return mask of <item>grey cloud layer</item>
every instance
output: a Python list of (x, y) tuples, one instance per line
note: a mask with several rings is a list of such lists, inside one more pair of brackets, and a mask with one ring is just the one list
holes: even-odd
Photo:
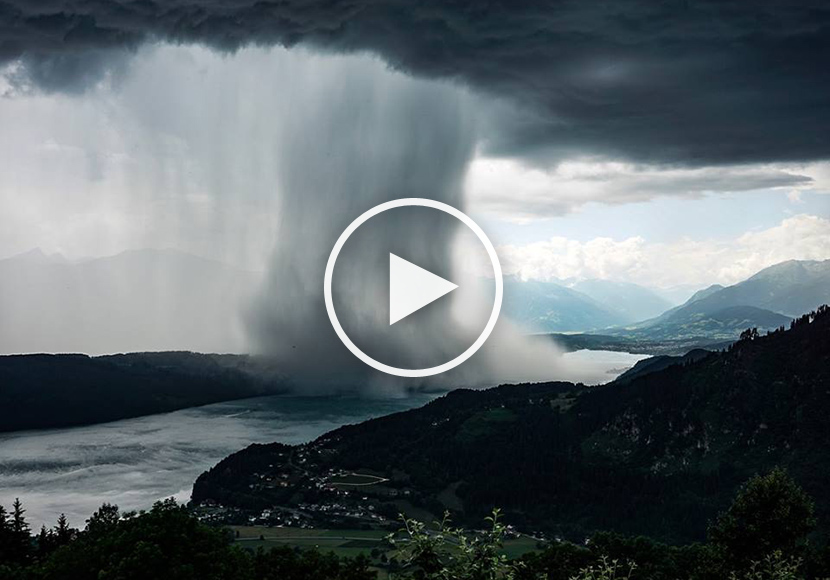
[(824, 2), (665, 2), (505, 1), (501, 2), (406, 0), (373, 1), (287, 0), (280, 2), (216, 0), (181, 0), (126, 2), (54, 0), (42, 1), (0, 0), (0, 60), (20, 60), (30, 81), (50, 90), (76, 90), (121, 62), (116, 57), (147, 41), (199, 42), (228, 51), (249, 43), (294, 45), (303, 42), (338, 51), (370, 50), (380, 54), (393, 66), (418, 75), (453, 78), (493, 94), (507, 96), (512, 103), (497, 119), (486, 144), (490, 153), (548, 160), (575, 154), (607, 155), (647, 162), (698, 165), (825, 159), (830, 157), (830, 140), (825, 129), (830, 123), (830, 7)]

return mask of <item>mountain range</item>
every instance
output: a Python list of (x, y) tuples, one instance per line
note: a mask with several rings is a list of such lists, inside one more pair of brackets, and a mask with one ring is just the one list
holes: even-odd
[(525, 330), (532, 333), (582, 331), (631, 322), (624, 315), (579, 291), (554, 283), (529, 280), (524, 281), (511, 277), (506, 277), (504, 283), (504, 299), (502, 308), (505, 316), (516, 322)]
[(818, 261), (801, 261), (791, 260), (765, 268), (743, 282), (724, 288), (706, 290), (690, 303), (688, 310), (697, 311), (715, 311), (722, 308), (745, 305), (773, 311), (790, 317), (794, 317), (814, 309), (827, 300), (827, 296), (830, 291), (830, 260)]
[[(245, 352), (248, 348), (244, 324), (245, 309), (257, 289), (261, 274), (172, 250), (135, 250), (108, 257), (75, 262), (37, 250), (0, 261), (0, 353), (54, 352), (81, 352), (92, 354), (157, 350), (187, 350), (203, 352)], [(598, 343), (622, 342), (618, 349), (637, 348), (637, 352), (679, 352), (686, 348), (733, 340), (748, 326), (771, 330), (789, 322), (791, 316), (830, 301), (830, 260), (821, 262), (789, 261), (767, 268), (741, 283), (726, 287), (715, 285), (695, 293), (685, 304), (674, 307), (654, 290), (635, 284), (601, 280), (546, 282), (505, 277), (504, 314), (530, 333), (596, 333), (604, 336)], [(571, 342), (595, 344), (597, 339), (567, 339)], [(677, 348), (662, 348), (673, 341)]]
[(559, 283), (529, 280), (524, 281), (514, 277), (505, 277), (503, 312), (531, 333), (586, 331), (631, 323), (658, 315), (671, 307), (671, 303), (650, 289), (635, 284), (595, 279), (581, 281), (568, 285), (568, 280)]
[(256, 288), (257, 274), (173, 250), (139, 250), (75, 263), (36, 251), (0, 261), (0, 353), (62, 352), (96, 354), (153, 350), (189, 350), (205, 352), (245, 352), (246, 347), (241, 318), (248, 295)]
[[(71, 262), (59, 255), (47, 255), (38, 249), (0, 261), (0, 353), (52, 352), (81, 352), (92, 354), (154, 350), (188, 350), (204, 352), (244, 352), (247, 347), (242, 315), (251, 295), (257, 290), (260, 274), (177, 251), (148, 249), (129, 251), (108, 257)], [(505, 278), (504, 312), (530, 332), (574, 332), (630, 323), (666, 310), (671, 304), (644, 287), (598, 280), (579, 283), (570, 288), (562, 284)]]
[(647, 319), (657, 316), (670, 308), (675, 304), (662, 297), (656, 292), (643, 286), (627, 282), (619, 282), (597, 279), (591, 279), (577, 282), (571, 286), (571, 288), (587, 295), (609, 309), (621, 315), (628, 321), (638, 321)]
[(712, 340), (735, 339), (745, 328), (754, 327), (763, 330), (774, 329), (786, 324), (799, 313), (809, 311), (830, 300), (830, 260), (820, 261), (799, 261), (791, 260), (764, 269), (744, 281), (728, 287), (714, 285), (696, 293), (684, 304), (668, 310), (659, 316), (633, 325), (624, 326), (609, 330), (607, 334), (650, 340), (685, 339), (696, 337), (705, 337)]

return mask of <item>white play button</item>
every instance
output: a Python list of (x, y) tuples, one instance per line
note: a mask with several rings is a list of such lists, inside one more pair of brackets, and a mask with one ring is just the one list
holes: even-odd
[(458, 286), (390, 252), (390, 263), (389, 324), (394, 324), (404, 318), (457, 288)]
[[(419, 378), (433, 376), (455, 368), (473, 356), (489, 337), (497, 322), (502, 303), (503, 291), (502, 272), (495, 249), (483, 230), (468, 216), (453, 206), (427, 198), (404, 198), (386, 201), (366, 211), (351, 222), (335, 242), (327, 262), (323, 280), (325, 307), (335, 332), (348, 350), (360, 360), (378, 371), (401, 377)], [(335, 309), (332, 285), (338, 255), (354, 232), (368, 221), (390, 210), (410, 207), (417, 208), (420, 213), (426, 208), (442, 212), (458, 220), (471, 230), (484, 246), (493, 268), (495, 290), (492, 309), (482, 332), (469, 347), (449, 361), (419, 368), (390, 365), (374, 358), (358, 347), (343, 327)], [(412, 339), (418, 332), (426, 342), (432, 340), (443, 332), (460, 337), (450, 326), (450, 321), (440, 316), (424, 317), (410, 328), (390, 328), (397, 322), (459, 287), (458, 286), (395, 255), (390, 254), (390, 305), (389, 327), (377, 328), (373, 325), (367, 330), (363, 324), (359, 330), (362, 337), (369, 336), (372, 340), (364, 342), (374, 344), (386, 337), (390, 338), (383, 350), (387, 352), (399, 347), (403, 350), (398, 357), (401, 361), (410, 358), (426, 363), (431, 362), (414, 353), (406, 352), (418, 348)], [(376, 310), (376, 303), (370, 299), (376, 292), (367, 292), (365, 309), (374, 314)], [(401, 330), (408, 340), (402, 341)], [(438, 350), (429, 345), (427, 351)], [(356, 319), (362, 323), (365, 319), (361, 316)]]

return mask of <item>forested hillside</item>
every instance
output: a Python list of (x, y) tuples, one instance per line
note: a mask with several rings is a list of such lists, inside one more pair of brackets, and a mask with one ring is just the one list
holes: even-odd
[(77, 354), (59, 355), (36, 354), (0, 356), (0, 431), (62, 427), (88, 424), (169, 411), (193, 406), (278, 392), (282, 384), (280, 375), (263, 361), (243, 355), (208, 355), (186, 352), (158, 352), (92, 357)]
[[(504, 507), (507, 520), (523, 529), (540, 529), (574, 538), (596, 529), (646, 534), (671, 541), (702, 539), (709, 520), (725, 506), (741, 481), (781, 464), (817, 499), (817, 514), (825, 526), (830, 519), (830, 455), (830, 432), (825, 421), (830, 411), (830, 310), (823, 306), (818, 312), (797, 319), (790, 328), (762, 336), (750, 330), (729, 350), (634, 378), (629, 383), (590, 388), (566, 383), (511, 385), (484, 391), (457, 390), (419, 409), (338, 429), (300, 448), (255, 445), (224, 460), (195, 483), (194, 501), (212, 500), (242, 509), (295, 503), (311, 497), (320, 502), (327, 474), (341, 470), (376, 474), (390, 480), (383, 485), (435, 514), (449, 508), (464, 521), (478, 521), (494, 507)], [(255, 485), (258, 481), (291, 471), (298, 456), (304, 462), (285, 487)]]

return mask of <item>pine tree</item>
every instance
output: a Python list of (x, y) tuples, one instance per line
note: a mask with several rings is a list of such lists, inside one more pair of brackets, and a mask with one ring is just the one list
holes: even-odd
[(11, 528), (7, 512), (4, 506), (0, 505), (0, 562), (4, 562), (11, 557), (11, 551), (10, 547), (12, 542), (11, 537)]
[(53, 548), (52, 533), (46, 529), (45, 525), (42, 525), (41, 529), (38, 535), (37, 542), (37, 549), (40, 558), (45, 557)]
[(57, 521), (57, 524), (54, 529), (55, 540), (58, 546), (66, 545), (72, 538), (72, 530), (69, 526), (68, 521), (64, 513), (61, 513)]
[(24, 534), (28, 536), (29, 530), (29, 526), (25, 519), (24, 515), (26, 510), (22, 507), (22, 504), (19, 498), (16, 498), (13, 504), (13, 508), (11, 524), (12, 531), (17, 534)]
[(5, 551), (5, 557), (14, 562), (22, 563), (27, 561), (31, 555), (32, 547), (32, 539), (29, 530), (29, 525), (25, 519), (25, 511), (18, 497), (14, 501), (11, 517), (6, 525), (8, 529), (4, 531), (4, 535), (7, 535)]

